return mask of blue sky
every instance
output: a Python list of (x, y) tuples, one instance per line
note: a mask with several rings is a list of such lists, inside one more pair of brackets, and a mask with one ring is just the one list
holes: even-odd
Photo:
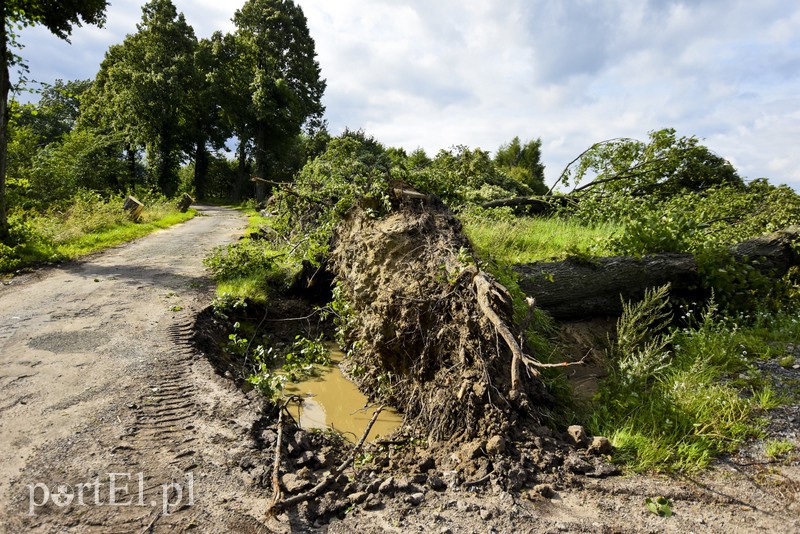
[[(672, 126), (681, 135), (696, 135), (718, 154), (728, 159), (748, 180), (766, 176), (775, 184), (786, 183), (800, 189), (800, 2), (781, 0), (694, 0), (688, 3), (664, 0), (437, 0), (298, 0), (307, 17), (328, 89), (324, 98), (331, 133), (361, 127), (387, 145), (424, 149), (431, 155), (457, 144), (493, 151), (516, 135), (525, 140), (541, 137), (548, 181), (554, 180), (568, 162), (596, 141), (617, 137), (646, 138), (648, 131)], [(134, 31), (145, 0), (110, 0), (106, 28), (76, 28), (70, 46), (37, 27), (22, 34), (31, 79), (47, 82), (62, 79), (94, 78), (106, 49)], [(172, 0), (201, 38), (217, 30), (232, 31), (231, 17), (243, 1)]]

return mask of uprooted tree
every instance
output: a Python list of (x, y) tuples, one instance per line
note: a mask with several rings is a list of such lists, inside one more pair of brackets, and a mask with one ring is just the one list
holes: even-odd
[(506, 434), (512, 424), (522, 417), (535, 419), (548, 404), (548, 396), (538, 376), (539, 363), (527, 349), (524, 332), (514, 325), (512, 299), (506, 289), (469, 259), (469, 246), (455, 217), (438, 201), (398, 200), (385, 218), (376, 219), (360, 208), (350, 213), (337, 230), (330, 264), (340, 281), (342, 293), (359, 319), (350, 323), (345, 339), (353, 349), (348, 364), (351, 375), (358, 368), (363, 389), (400, 408), (408, 420), (436, 441), (456, 437), (468, 439), (481, 435)]
[[(717, 271), (723, 267), (717, 263), (711, 264), (701, 255), (699, 260), (694, 254), (669, 252), (641, 256), (616, 256), (580, 260), (570, 259), (559, 261), (516, 265), (513, 270), (520, 276), (520, 288), (556, 319), (569, 320), (608, 316), (618, 316), (622, 313), (623, 301), (637, 301), (643, 298), (647, 290), (669, 284), (673, 295), (692, 301), (703, 301), (710, 297), (713, 289), (708, 271)], [(776, 288), (770, 281), (781, 279), (800, 261), (796, 245), (800, 240), (800, 226), (791, 226), (779, 231), (765, 234), (729, 247), (718, 247), (715, 260), (724, 259), (732, 273), (738, 270), (748, 274), (750, 279), (758, 276), (769, 291)]]
[[(758, 270), (770, 264), (761, 259), (775, 252), (784, 255), (779, 262), (797, 263), (791, 231), (775, 243), (751, 241), (732, 249), (708, 246), (706, 229), (722, 235), (727, 225), (716, 227), (681, 216), (684, 205), (677, 204), (672, 212), (650, 209), (642, 221), (628, 224), (624, 235), (614, 238), (622, 256), (609, 259), (579, 258), (575, 261), (519, 269), (524, 276), (518, 286), (510, 274), (484, 260), (478, 262), (458, 218), (430, 191), (443, 191), (458, 201), (448, 173), (398, 172), (380, 143), (360, 132), (348, 132), (331, 141), (326, 151), (305, 166), (294, 183), (274, 183), (276, 190), (268, 205), (271, 229), (260, 236), (273, 244), (274, 255), (304, 266), (293, 287), (327, 285), (336, 280), (332, 301), (325, 307), (336, 316), (338, 340), (347, 353), (345, 369), (374, 402), (396, 406), (405, 416), (405, 426), (418, 436), (453, 443), (498, 435), (510, 439), (533, 431), (558, 408), (540, 373), (551, 354), (542, 336), (544, 323), (542, 308), (557, 317), (571, 317), (558, 307), (579, 309), (578, 315), (618, 315), (621, 297), (636, 300), (646, 288), (670, 283), (676, 291), (702, 291), (720, 286), (705, 283), (724, 270), (730, 294), (751, 297), (757, 284), (769, 291), (770, 276), (780, 276), (787, 271)], [(736, 200), (748, 203), (750, 194), (777, 206), (783, 190), (761, 191), (754, 187)], [(769, 224), (783, 224), (795, 214), (794, 207), (776, 217), (772, 209)], [(636, 259), (654, 245), (671, 254)], [(768, 226), (755, 215), (750, 235), (758, 235)], [(690, 201), (722, 204), (712, 192)], [(494, 183), (492, 173), (484, 173), (478, 188)], [(677, 254), (689, 248), (710, 256)]]
[(338, 280), (332, 308), (337, 311), (341, 340), (348, 351), (347, 371), (370, 397), (397, 407), (405, 416), (406, 424), (432, 440), (465, 439), (508, 433), (512, 427), (524, 421), (539, 424), (552, 401), (539, 377), (539, 369), (546, 366), (528, 344), (526, 312), (533, 314), (533, 303), (517, 302), (518, 312), (515, 322), (514, 303), (508, 290), (477, 265), (459, 221), (440, 200), (390, 178), (382, 151), (358, 136), (344, 136), (331, 142), (327, 152), (306, 166), (294, 184), (284, 186), (272, 199), (274, 210), (283, 223), (277, 223), (296, 243), (293, 252), (333, 272)]

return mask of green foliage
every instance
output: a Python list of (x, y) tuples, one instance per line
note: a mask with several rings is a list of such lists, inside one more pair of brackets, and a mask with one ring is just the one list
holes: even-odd
[(245, 239), (238, 242), (217, 248), (212, 254), (203, 260), (218, 284), (218, 293), (228, 293), (238, 297), (246, 297), (258, 302), (264, 302), (271, 294), (283, 292), (288, 288), (291, 273), (280, 260), (283, 255), (276, 252), (269, 243), (262, 240)]
[(80, 97), (93, 83), (89, 80), (82, 80), (64, 81), (58, 78), (53, 85), (42, 84), (42, 88), (38, 91), (40, 96), (39, 101), (35, 104), (29, 104), (18, 106), (18, 111), (12, 113), (13, 121), (16, 127), (29, 127), (37, 137), (41, 145), (47, 145), (58, 141), (76, 126), (80, 110)]
[(459, 145), (450, 150), (441, 150), (429, 165), (425, 165), (424, 153), (413, 154), (416, 158), (407, 162), (403, 169), (393, 169), (396, 178), (401, 178), (423, 192), (437, 195), (453, 208), (468, 203), (479, 203), (502, 198), (531, 195), (533, 191), (529, 186), (505, 172), (493, 161), (488, 152)]
[(247, 96), (244, 100), (236, 99), (230, 104), (245, 106), (237, 110), (229, 111), (228, 115), (235, 124), (245, 130), (243, 139), (255, 139), (256, 174), (263, 178), (275, 178), (275, 162), (281, 159), (279, 147), (297, 136), (306, 121), (321, 116), (324, 109), (321, 100), (326, 85), (317, 62), (314, 42), (309, 33), (306, 19), (301, 8), (290, 0), (249, 0), (235, 13), (233, 21), (237, 28), (233, 38), (228, 41), (226, 54), (239, 72), (227, 82), (235, 84), (236, 90)]
[(518, 136), (514, 137), (512, 141), (500, 147), (497, 152), (494, 159), (495, 164), (509, 176), (530, 188), (535, 194), (545, 194), (548, 189), (544, 182), (544, 166), (541, 162), (541, 139), (531, 140), (523, 146)]
[(672, 504), (670, 500), (662, 496), (654, 498), (645, 498), (645, 507), (652, 513), (661, 517), (672, 517)]
[(268, 272), (275, 267), (275, 257), (270, 254), (270, 250), (259, 243), (251, 240), (247, 240), (241, 243), (228, 244), (217, 249), (208, 258), (204, 259), (204, 263), (216, 279), (230, 278), (249, 271), (261, 271)]
[(314, 365), (330, 365), (331, 361), (329, 355), (329, 349), (324, 345), (321, 334), (318, 338), (312, 340), (299, 335), (296, 337), (291, 351), (284, 356), (285, 362), (282, 367), (282, 371), (287, 375), (289, 380), (295, 382), (312, 375), (314, 371)]
[(376, 217), (387, 213), (391, 208), (387, 170), (389, 160), (383, 147), (372, 138), (359, 133), (347, 132), (341, 136), (332, 140), (323, 154), (308, 163), (298, 175), (292, 189), (285, 189), (277, 193), (278, 203), (283, 221), (276, 229), (289, 235), (293, 240), (292, 255), (297, 261), (306, 259), (316, 263), (326, 254), (334, 229), (344, 215), (357, 204), (363, 207)]
[(194, 32), (170, 0), (152, 0), (143, 6), (141, 22), (137, 26), (137, 33), (127, 36), (122, 44), (112, 46), (108, 51), (92, 88), (86, 94), (86, 119), (99, 125), (104, 131), (118, 133), (124, 142), (132, 147), (146, 147), (150, 172), (160, 191), (169, 196), (175, 195), (178, 184), (177, 173), (182, 149), (192, 142), (190, 125), (193, 117), (192, 98), (188, 97), (198, 83), (194, 60), (197, 43)]
[(228, 341), (223, 350), (236, 362), (241, 366), (241, 377), (267, 398), (275, 398), (281, 394), (287, 381), (296, 382), (316, 375), (318, 365), (330, 365), (329, 351), (322, 341), (322, 336), (312, 340), (298, 334), (288, 352), (281, 354), (272, 347), (266, 347), (240, 335), (242, 325), (238, 322), (233, 325), (234, 332), (229, 334)]
[(610, 239), (608, 245), (610, 250), (615, 254), (640, 256), (646, 254), (666, 252), (685, 252), (691, 248), (691, 240), (699, 230), (699, 223), (684, 212), (672, 211), (667, 213), (645, 212), (639, 218), (628, 220), (623, 233)]
[(105, 9), (108, 4), (107, 0), (63, 0), (56, 2), (40, 0), (5, 0), (5, 17), (11, 22), (21, 22), (27, 25), (42, 24), (52, 33), (62, 39), (68, 40), (74, 26), (79, 26), (84, 23), (102, 26), (105, 21)]
[(605, 193), (615, 192), (639, 196), (646, 195), (663, 198), (685, 191), (701, 191), (718, 185), (741, 186), (743, 182), (729, 162), (714, 154), (695, 137), (677, 137), (675, 130), (670, 128), (649, 132), (647, 143), (631, 139), (615, 139), (595, 144), (580, 156), (574, 167), (569, 167), (559, 181), (565, 185), (577, 185), (587, 177), (593, 177), (592, 181), (580, 189), (592, 186), (593, 191)]
[(15, 209), (9, 216), (11, 236), (7, 243), (0, 246), (0, 272), (7, 272), (39, 263), (71, 259), (143, 236), (156, 230), (182, 222), (193, 216), (195, 212), (191, 210), (184, 214), (178, 212), (173, 203), (162, 197), (143, 195), (139, 197), (147, 205), (141, 223), (130, 222), (122, 209), (123, 197), (105, 198), (96, 193), (80, 190), (75, 196), (44, 211)]
[[(720, 317), (713, 302), (705, 311), (699, 323), (694, 323), (695, 312), (685, 308), (681, 319), (691, 325), (682, 329), (663, 329), (668, 303), (664, 290), (648, 294), (643, 303), (627, 305), (619, 325), (621, 334), (610, 355), (611, 370), (595, 400), (590, 426), (594, 433), (609, 436), (616, 447), (616, 460), (625, 462), (636, 471), (656, 469), (690, 471), (706, 466), (716, 455), (733, 451), (742, 440), (759, 434), (758, 412), (774, 407), (781, 402), (751, 363), (752, 359), (769, 357), (777, 340), (786, 343), (796, 335), (798, 322), (794, 313), (762, 314), (750, 319), (754, 326), (740, 327), (744, 318), (726, 319)], [(768, 334), (766, 324), (775, 325)]]

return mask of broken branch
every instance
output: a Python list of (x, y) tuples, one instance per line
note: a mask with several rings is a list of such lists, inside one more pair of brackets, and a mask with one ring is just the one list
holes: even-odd
[(279, 502), (274, 500), (267, 512), (267, 516), (274, 516), (279, 512), (316, 497), (322, 493), (331, 483), (335, 481), (342, 472), (350, 466), (365, 441), (384, 406), (382, 405), (377, 408), (359, 440), (347, 458), (335, 469), (330, 474), (326, 476), (315, 486), (309, 490)]

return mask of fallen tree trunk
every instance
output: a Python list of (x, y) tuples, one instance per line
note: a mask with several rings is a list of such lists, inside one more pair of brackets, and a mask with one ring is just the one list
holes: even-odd
[(591, 317), (620, 315), (622, 311), (622, 300), (640, 300), (647, 288), (656, 287), (669, 283), (677, 291), (698, 290), (700, 281), (696, 262), (692, 254), (659, 254), (639, 258), (620, 256), (594, 259), (590, 262), (569, 260), (557, 262), (515, 265), (514, 269), (519, 276), (521, 290), (536, 300), (537, 305), (557, 319), (575, 319)]
[(566, 206), (567, 204), (577, 202), (577, 199), (572, 199), (568, 197), (560, 195), (542, 195), (544, 196), (519, 197), (495, 200), (486, 202), (481, 204), (481, 208), (486, 209), (501, 207), (511, 207), (516, 208), (523, 207), (527, 208), (529, 213), (533, 214), (550, 213), (556, 208)]
[[(569, 260), (556, 262), (524, 264), (513, 267), (519, 276), (521, 289), (536, 300), (537, 306), (549, 312), (554, 318), (566, 320), (619, 315), (622, 310), (622, 300), (641, 300), (646, 289), (671, 283), (673, 295), (693, 300), (700, 300), (707, 297), (696, 259), (690, 254), (661, 253), (638, 258), (624, 256), (597, 258), (586, 261)], [(800, 264), (800, 260), (793, 244), (800, 238), (800, 226), (793, 226), (781, 231), (763, 235), (736, 245), (728, 249), (737, 262), (748, 262), (766, 276), (780, 278), (794, 265)]]

